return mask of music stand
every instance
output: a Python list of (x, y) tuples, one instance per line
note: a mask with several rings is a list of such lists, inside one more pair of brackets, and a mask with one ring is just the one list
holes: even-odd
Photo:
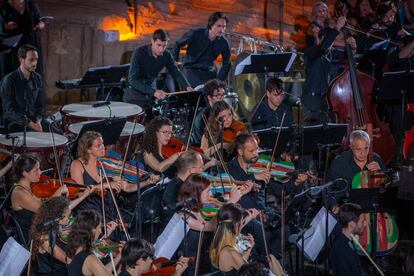
[(280, 134), (278, 144), (276, 150), (276, 152), (274, 156), (279, 156), (285, 151), (286, 147), (290, 140), (293, 131), (292, 128), (286, 127), (270, 127), (272, 128), (268, 128), (259, 130), (254, 130), (253, 133), (255, 133), (259, 136), (260, 142), (260, 146), (265, 149), (269, 149), (273, 151), (276, 141), (276, 140), (279, 130), (281, 131)]
[(285, 52), (281, 53), (270, 53), (256, 54), (252, 54), (247, 57), (238, 64), (235, 69), (235, 76), (240, 74), (257, 73), (265, 73), (266, 75), (270, 72), (288, 72), (293, 63), (295, 59), (297, 54), (292, 52)]
[[(405, 107), (407, 102), (414, 102), (414, 71), (409, 71), (388, 72), (384, 73), (381, 83), (381, 87), (378, 93), (377, 97), (377, 101), (390, 105), (390, 104), (397, 105), (401, 106), (401, 118), (402, 126), (400, 131), (399, 136), (400, 141), (403, 141), (406, 122), (405, 117)], [(400, 148), (400, 162), (403, 157), (403, 143), (401, 143)], [(399, 91), (400, 93), (396, 92)]]
[(126, 117), (122, 118), (118, 118), (106, 119), (92, 122), (84, 124), (81, 129), (76, 139), (73, 144), (72, 149), (72, 155), (76, 157), (75, 153), (77, 152), (78, 142), (80, 138), (85, 132), (90, 131), (94, 131), (99, 132), (102, 136), (105, 145), (112, 145), (116, 144), (124, 127), (126, 123), (127, 119)]
[(22, 34), (10, 37), (3, 37), (3, 34), (0, 34), (0, 53), (10, 50), (17, 47), (18, 43), (19, 43), (22, 36)]
[[(89, 68), (79, 83), (80, 86), (96, 86), (96, 84), (99, 84), (99, 88), (103, 92), (105, 87), (112, 87), (119, 86), (119, 84), (125, 81), (127, 74), (129, 70), (130, 64), (121, 65), (100, 67), (95, 67)], [(105, 101), (109, 100), (110, 93), (109, 91)]]

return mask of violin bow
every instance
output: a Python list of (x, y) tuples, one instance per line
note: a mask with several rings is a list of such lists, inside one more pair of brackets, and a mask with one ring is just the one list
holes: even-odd
[(30, 271), (31, 273), (31, 267), (32, 263), (31, 259), (33, 247), (33, 239), (31, 239), (29, 249), (30, 255), (28, 256), (30, 256), (28, 264), (27, 272), (27, 276), (30, 276), (31, 275)]
[(211, 142), (213, 146), (215, 152), (216, 152), (220, 162), (222, 166), (224, 171), (229, 175), (230, 181), (233, 185), (233, 180), (230, 174), (226, 165), (225, 164), (224, 159), (221, 153), (218, 149), (216, 143), (215, 144), (212, 136), (211, 131), (208, 125), (208, 122), (204, 114), (202, 114), (202, 118), (205, 124), (208, 136), (208, 138)]
[(269, 168), (268, 169), (270, 174), (275, 158), (275, 155), (279, 140), (279, 139), (281, 132), (284, 121), (285, 120), (286, 112), (284, 112), (282, 117), (278, 132), (276, 142), (275, 142), (272, 154)]
[(54, 134), (51, 129), (51, 127), (53, 123), (50, 123), (48, 129), (49, 127), (49, 134), (51, 138), (52, 142), (52, 147), (55, 160), (55, 163), (57, 171), (60, 184), (61, 186), (65, 185), (63, 183), (63, 178), (61, 174), (59, 161), (60, 161), (57, 154), (56, 143), (55, 144)]
[[(108, 185), (109, 189), (109, 191), (113, 200), (120, 222), (121, 225), (126, 237), (127, 241), (131, 240), (130, 239), (130, 237), (127, 231), (122, 217), (114, 194), (110, 182), (106, 173), (106, 171), (101, 161), (99, 159), (98, 162), (99, 162), (105, 179)], [(103, 195), (102, 196), (103, 198)]]
[[(128, 139), (127, 145), (126, 147), (124, 156), (121, 168), (120, 173), (119, 175), (121, 179), (123, 179), (122, 178), (124, 171), (127, 157), (130, 145), (132, 138), (133, 133), (134, 133), (137, 122), (137, 119), (135, 118), (133, 123), (133, 127)], [(137, 171), (137, 175), (138, 177), (138, 173)]]
[(359, 247), (363, 253), (369, 260), (372, 264), (377, 270), (381, 276), (384, 276), (384, 274), (380, 268), (374, 261), (371, 257), (367, 252), (364, 247), (360, 244), (357, 238), (352, 234), (351, 235), (352, 239)]
[(258, 103), (254, 109), (251, 113), (248, 120), (250, 122), (250, 126), (251, 126), (251, 122), (260, 105), (261, 103), (264, 99), (266, 95), (266, 92), (265, 92)]
[(261, 224), (261, 230), (263, 238), (265, 251), (266, 256), (269, 262), (270, 258), (269, 251), (268, 249), (266, 237), (264, 227), (263, 217), (262, 219), (263, 212), (262, 211), (259, 215), (260, 220)]
[(199, 272), (199, 267), (201, 255), (202, 244), (204, 233), (205, 223), (204, 225), (200, 232), (199, 237), (197, 252), (196, 262), (195, 267), (195, 274), (193, 275), (197, 276), (199, 275), (198, 270)]
[(191, 126), (187, 140), (186, 147), (185, 146), (185, 151), (187, 151), (189, 147), (190, 141), (194, 126), (195, 120), (201, 97), (201, 93), (198, 97), (194, 113), (192, 121)]

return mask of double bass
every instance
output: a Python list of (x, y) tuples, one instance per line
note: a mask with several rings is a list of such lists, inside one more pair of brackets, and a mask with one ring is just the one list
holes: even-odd
[[(357, 71), (352, 51), (350, 45), (346, 44), (346, 49), (349, 66), (335, 79), (331, 83), (328, 93), (328, 102), (331, 108), (336, 114), (338, 123), (348, 123), (347, 137), (343, 140), (343, 148), (349, 148), (349, 136), (353, 130), (359, 129), (367, 132), (371, 138), (370, 151), (368, 159), (368, 163), (372, 161), (372, 156), (373, 152), (378, 153), (386, 164), (392, 160), (394, 154), (395, 142), (387, 125), (380, 121), (376, 113), (376, 106), (373, 102), (373, 96), (375, 83), (375, 79), (371, 76), (362, 72)], [(377, 222), (377, 240), (374, 242), (384, 241), (384, 246), (379, 246), (373, 254), (377, 256), (386, 254), (395, 248), (395, 233), (390, 237), (388, 235), (389, 229), (393, 229), (392, 233), (398, 231), (392, 218), (387, 212), (378, 212), (374, 214), (367, 215), (369, 221), (373, 220), (374, 215)], [(353, 181), (352, 188), (377, 188), (375, 177), (376, 172), (362, 172), (361, 180), (365, 179), (364, 174), (367, 174), (367, 182), (361, 181), (357, 183)], [(363, 247), (369, 251), (372, 248), (368, 238), (369, 226), (364, 231), (364, 236), (361, 241)], [(348, 30), (344, 29), (345, 41), (349, 36)], [(391, 242), (385, 242), (391, 239)], [(387, 231), (382, 230), (387, 229)]]
[[(376, 106), (373, 102), (373, 98), (375, 83), (375, 79), (371, 76), (357, 70), (351, 47), (347, 43), (346, 49), (349, 66), (336, 78), (331, 82), (328, 92), (328, 103), (331, 109), (336, 115), (338, 123), (348, 123), (347, 137), (343, 141), (343, 149), (349, 148), (349, 136), (353, 130), (360, 129), (368, 132), (370, 125), (373, 130), (371, 134), (374, 152), (380, 155), (385, 164), (388, 164), (392, 159), (394, 155), (395, 142), (388, 126), (378, 118), (376, 111)], [(343, 29), (345, 40), (348, 38), (349, 34), (347, 29)]]

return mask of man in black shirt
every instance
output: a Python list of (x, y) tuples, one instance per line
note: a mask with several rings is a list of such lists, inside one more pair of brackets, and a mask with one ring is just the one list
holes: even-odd
[[(330, 80), (329, 78), (331, 67), (330, 49), (335, 39), (339, 34), (340, 29), (345, 25), (345, 17), (339, 17), (335, 28), (330, 28), (320, 29), (317, 33), (315, 30), (314, 44), (308, 46), (304, 53), (305, 70), (306, 80), (304, 86), (304, 92), (302, 96), (302, 100), (305, 122), (308, 124), (316, 124), (329, 121), (326, 113), (327, 109), (327, 106), (325, 97), (327, 93)], [(348, 43), (356, 42), (350, 38)], [(315, 25), (314, 28), (318, 29), (319, 27)]]
[[(332, 163), (330, 168), (327, 173), (327, 181), (332, 181), (340, 179), (346, 180), (347, 187), (344, 192), (335, 196), (337, 202), (345, 198), (352, 186), (352, 182), (355, 175), (364, 170), (376, 171), (377, 170), (383, 170), (384, 166), (380, 156), (374, 153), (372, 162), (368, 163), (368, 157), (370, 145), (370, 137), (364, 130), (354, 130), (350, 136), (350, 150), (344, 152), (335, 158)], [(332, 186), (331, 190), (345, 190), (341, 180), (336, 185)]]
[(190, 85), (184, 76), (179, 70), (175, 64), (171, 55), (166, 49), (169, 39), (168, 34), (165, 30), (159, 29), (153, 33), (151, 44), (142, 46), (136, 49), (132, 56), (128, 79), (129, 86), (125, 91), (123, 98), (125, 102), (136, 104), (142, 106), (148, 111), (153, 98), (158, 99), (164, 99), (168, 94), (164, 91), (156, 88), (156, 82), (158, 75), (165, 66), (169, 72), (178, 83), (182, 89), (192, 90)]
[(283, 103), (284, 95), (283, 84), (280, 79), (268, 79), (266, 83), (266, 96), (260, 104), (254, 108), (253, 115), (251, 119), (251, 126), (253, 130), (257, 130), (280, 126), (283, 115), (285, 113), (285, 118), (282, 126), (291, 126), (293, 122), (293, 116), (291, 108)]
[(352, 235), (362, 235), (364, 229), (367, 225), (367, 222), (360, 206), (356, 204), (348, 203), (343, 205), (339, 208), (338, 221), (342, 229), (341, 233), (335, 239), (329, 255), (330, 266), (335, 276), (360, 276), (364, 275), (360, 262), (359, 257), (352, 241)]
[[(200, 28), (191, 30), (183, 35), (175, 44), (174, 53), (174, 60), (178, 60), (180, 49), (187, 44), (186, 54), (184, 61), (184, 73), (193, 87), (204, 83), (210, 79), (217, 78), (222, 81), (226, 80), (229, 71), (231, 66), (230, 59), (230, 46), (228, 40), (223, 36), (228, 22), (227, 16), (220, 12), (214, 12), (209, 18), (207, 28)], [(214, 62), (220, 54), (222, 58), (222, 66), (218, 74), (215, 72)]]
[(38, 60), (38, 54), (36, 48), (30, 45), (22, 45), (18, 51), (18, 56), (20, 63), (19, 68), (5, 76), (2, 82), (1, 89), (1, 94), (3, 109), (3, 114), (6, 125), (10, 131), (14, 132), (19, 131), (23, 131), (25, 123), (28, 130), (41, 132), (43, 131), (42, 122), (45, 112), (45, 102), (42, 79), (41, 75), (35, 72)]
[(207, 105), (199, 111), (195, 118), (194, 127), (192, 135), (193, 143), (200, 144), (202, 136), (204, 133), (205, 123), (204, 125), (203, 114), (208, 121), (210, 113), (211, 107), (217, 102), (224, 100), (225, 90), (227, 86), (225, 82), (220, 81), (216, 79), (213, 79), (206, 82), (203, 89), (203, 95), (207, 101)]

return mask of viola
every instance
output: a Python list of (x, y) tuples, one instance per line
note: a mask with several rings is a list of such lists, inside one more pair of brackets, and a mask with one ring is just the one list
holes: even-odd
[(250, 166), (247, 172), (251, 174), (265, 172), (270, 172), (271, 176), (277, 181), (284, 183), (290, 180), (290, 174), (294, 172), (295, 168), (293, 163), (288, 161), (273, 162), (271, 168), (268, 168), (270, 162), (270, 158), (267, 156), (263, 155), (259, 155), (259, 157), (258, 161)]
[[(162, 155), (166, 158), (168, 158), (175, 154), (180, 152), (185, 151), (185, 147), (184, 143), (180, 140), (172, 136), (168, 144), (162, 147)], [(198, 147), (190, 146), (189, 148), (204, 155), (204, 151)]]
[(64, 178), (63, 183), (58, 179), (53, 179), (50, 177), (45, 175), (41, 175), (39, 181), (31, 184), (31, 190), (34, 195), (39, 198), (48, 198), (52, 196), (62, 185), (66, 185), (69, 192), (69, 198), (72, 199), (76, 198), (78, 196), (80, 189), (85, 188), (85, 186), (76, 183), (73, 179), (69, 178)]

